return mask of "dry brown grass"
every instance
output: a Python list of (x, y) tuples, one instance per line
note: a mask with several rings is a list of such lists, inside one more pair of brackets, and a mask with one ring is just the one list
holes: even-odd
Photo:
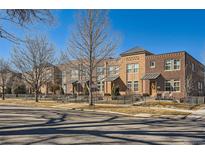
[(199, 105), (195, 104), (181, 103), (171, 102), (147, 102), (143, 104), (140, 106), (147, 107), (162, 107), (167, 108), (178, 109), (191, 110), (195, 110), (199, 109), (203, 107), (205, 107), (205, 104), (197, 104)]
[(62, 103), (54, 101), (42, 101), (38, 103), (35, 102), (30, 100), (11, 99), (7, 99), (9, 100), (1, 101), (0, 100), (0, 104), (5, 105), (16, 105), (23, 106), (36, 107), (45, 108), (64, 109), (62, 110), (69, 109), (73, 109), (86, 110), (84, 109), (99, 111), (104, 111), (115, 112), (133, 115), (145, 113), (145, 114), (160, 115), (186, 115), (190, 114), (189, 112), (185, 112), (169, 110), (165, 109), (151, 109), (147, 103), (147, 106), (126, 106), (122, 105), (104, 104), (97, 104), (93, 106), (90, 106), (86, 103)]

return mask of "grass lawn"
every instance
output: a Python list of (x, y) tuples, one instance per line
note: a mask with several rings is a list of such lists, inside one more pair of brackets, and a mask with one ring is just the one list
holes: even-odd
[(84, 109), (99, 111), (106, 111), (115, 112), (133, 115), (140, 114), (144, 113), (143, 114), (162, 115), (186, 115), (190, 114), (190, 112), (186, 112), (170, 110), (166, 109), (153, 109), (149, 107), (152, 106), (148, 104), (144, 106), (137, 106), (127, 105), (101, 104), (97, 104), (93, 106), (90, 106), (86, 103), (62, 103), (54, 101), (42, 101), (38, 103), (37, 103), (33, 101), (17, 99), (9, 99), (2, 101), (1, 99), (0, 101), (0, 105), (16, 105), (33, 107), (50, 108), (66, 110), (67, 109), (75, 109), (86, 110)]

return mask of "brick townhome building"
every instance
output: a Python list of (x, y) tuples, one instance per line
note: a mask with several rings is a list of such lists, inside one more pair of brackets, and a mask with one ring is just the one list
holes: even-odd
[[(120, 57), (117, 59), (112, 59), (114, 58), (107, 59), (100, 63), (95, 72), (96, 76), (95, 84), (98, 93), (103, 94), (111, 94), (111, 90), (114, 85), (119, 87), (121, 95), (125, 95), (129, 93), (136, 94), (147, 94), (153, 96), (161, 95), (165, 96), (168, 95), (177, 98), (182, 98), (188, 95), (195, 96), (204, 96), (205, 92), (204, 78), (205, 66), (198, 61), (190, 55), (185, 51), (172, 52), (163, 54), (154, 54), (142, 48), (137, 47), (129, 50), (120, 54)], [(85, 74), (81, 73), (78, 68), (72, 69), (71, 70), (67, 64), (65, 65), (59, 65), (58, 67), (62, 73), (62, 86), (66, 94), (76, 93), (79, 94), (83, 93), (83, 88), (88, 78)], [(80, 63), (79, 66), (80, 69)]]

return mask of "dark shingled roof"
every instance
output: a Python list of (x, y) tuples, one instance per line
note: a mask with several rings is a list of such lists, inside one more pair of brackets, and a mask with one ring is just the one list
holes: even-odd
[(143, 48), (137, 46), (137, 47), (132, 48), (120, 54), (121, 56), (125, 56), (129, 55), (138, 54), (146, 53), (147, 54), (152, 55), (152, 53), (148, 51)]
[(146, 80), (155, 79), (159, 77), (160, 75), (160, 73), (146, 73), (142, 78), (142, 80)]

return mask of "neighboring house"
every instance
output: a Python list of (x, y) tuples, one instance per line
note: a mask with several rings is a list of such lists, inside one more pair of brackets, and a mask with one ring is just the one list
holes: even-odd
[(51, 64), (50, 63), (46, 72), (45, 71), (47, 80), (48, 81), (44, 84), (43, 84), (40, 90), (41, 93), (44, 94), (51, 94), (56, 93), (56, 92), (61, 90), (62, 84), (62, 73), (60, 69), (56, 66)]
[(154, 96), (158, 93), (168, 96), (170, 92), (172, 96), (176, 98), (182, 98), (188, 96), (204, 96), (204, 74), (205, 68), (203, 64), (202, 64), (186, 52), (184, 51), (178, 51), (180, 52), (165, 53), (167, 54), (152, 55), (146, 56), (146, 65), (145, 72), (146, 72), (143, 78), (145, 85), (144, 92)]
[[(88, 70), (81, 65), (81, 64), (76, 61), (72, 61), (72, 62), (65, 64), (59, 65), (58, 67), (62, 72), (62, 89), (63, 87), (65, 93), (68, 94), (74, 94), (72, 93), (82, 94), (87, 83), (88, 86), (89, 81)], [(93, 80), (95, 87), (94, 86), (95, 91), (96, 91), (102, 94), (111, 92), (111, 83), (114, 79), (119, 77), (119, 68), (118, 59), (115, 59), (111, 58), (109, 59), (103, 60), (103, 61), (99, 63), (95, 70), (93, 74)]]
[[(120, 91), (121, 95), (132, 94), (139, 94), (141, 95), (146, 94), (152, 96), (162, 95), (163, 96), (169, 96), (177, 98), (182, 98), (188, 96), (204, 96), (205, 92), (204, 74), (205, 70), (205, 66), (198, 61), (190, 55), (185, 51), (172, 52), (163, 54), (154, 54), (142, 48), (137, 47), (129, 50), (120, 54), (120, 57), (117, 59), (110, 58), (103, 61), (99, 63), (94, 74), (95, 78), (94, 83), (96, 87), (95, 90), (100, 94), (111, 94), (112, 86), (118, 86)], [(85, 84), (89, 79), (85, 69), (83, 68), (81, 64), (76, 61), (74, 61), (77, 67), (73, 68), (70, 63), (57, 66), (62, 73), (62, 79), (61, 85), (64, 90), (65, 94), (82, 94)]]
[[(12, 89), (14, 85), (14, 84), (18, 83), (19, 84), (23, 84), (23, 82), (21, 78), (21, 74), (15, 72), (11, 70), (6, 74), (6, 76), (5, 89), (5, 93), (8, 94), (12, 93), (13, 89)], [(0, 78), (0, 95), (2, 92), (2, 78)]]

